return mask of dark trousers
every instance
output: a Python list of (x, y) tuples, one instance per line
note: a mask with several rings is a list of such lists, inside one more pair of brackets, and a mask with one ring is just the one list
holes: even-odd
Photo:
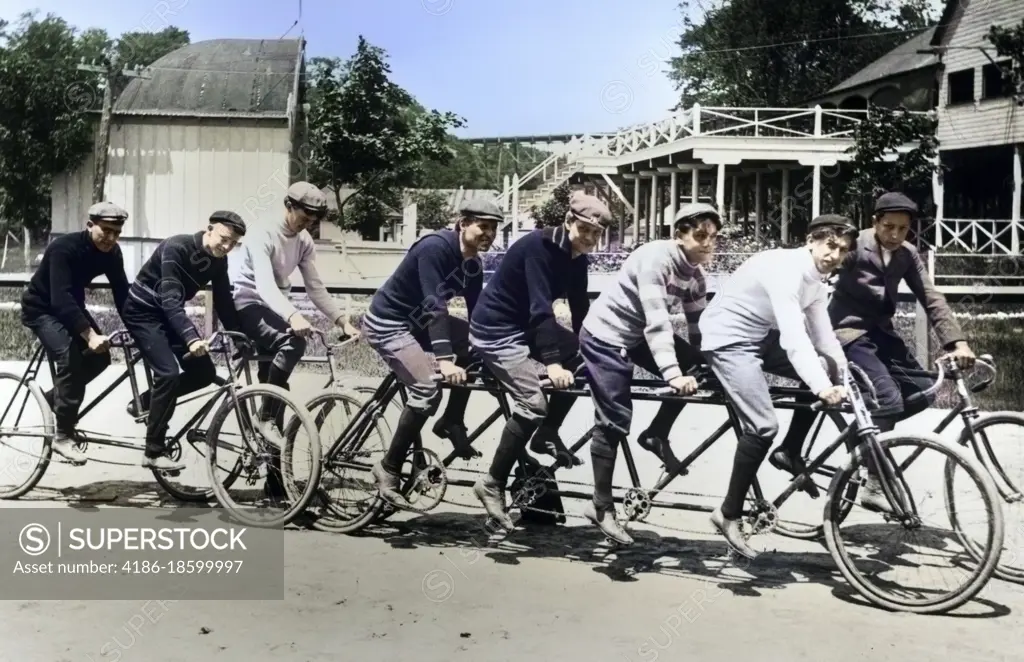
[[(633, 410), (631, 391), (635, 365), (656, 375), (660, 375), (661, 371), (654, 359), (647, 344), (643, 343), (628, 351), (603, 342), (584, 329), (580, 333), (580, 350), (587, 369), (588, 379), (595, 408), (596, 425), (624, 438), (629, 436)], [(702, 362), (699, 352), (677, 335), (675, 339), (676, 356), (683, 373)], [(686, 403), (672, 403), (664, 402), (662, 408), (668, 405), (679, 412)]]
[[(238, 318), (241, 330), (254, 344), (259, 354), (273, 354), (272, 362), (261, 361), (258, 366), (257, 375), (260, 382), (288, 389), (288, 381), (292, 372), (305, 353), (307, 345), (306, 340), (294, 334), (287, 322), (278, 314), (268, 307), (258, 304), (252, 304), (238, 310)], [(279, 401), (267, 398), (261, 410), (260, 419), (267, 420), (276, 418), (281, 414)]]
[[(71, 436), (75, 428), (87, 385), (111, 364), (109, 352), (90, 353), (86, 342), (78, 335), (68, 330), (56, 317), (44, 314), (22, 317), (23, 324), (35, 334), (44, 349), (51, 369), (53, 388), (45, 392), (44, 396), (54, 413), (58, 432)], [(90, 317), (90, 321), (95, 330), (100, 329)]]
[[(891, 431), (898, 421), (908, 418), (928, 408), (933, 402), (933, 398), (925, 398), (922, 394), (935, 384), (929, 376), (907, 374), (912, 371), (924, 370), (899, 336), (881, 329), (873, 329), (843, 347), (849, 362), (854, 363), (864, 371), (876, 390), (878, 399), (878, 409), (871, 412), (873, 420), (881, 432)], [(810, 431), (815, 418), (814, 412), (796, 410), (783, 446), (793, 450), (798, 450)]]
[(177, 399), (212, 384), (216, 376), (216, 368), (210, 356), (193, 357), (189, 355), (184, 341), (172, 329), (163, 315), (146, 310), (141, 310), (130, 297), (122, 314), (122, 319), (152, 375), (151, 390), (140, 397), (144, 408), (149, 408), (145, 456), (150, 457), (160, 457), (166, 452), (166, 437), (170, 420), (175, 410)]

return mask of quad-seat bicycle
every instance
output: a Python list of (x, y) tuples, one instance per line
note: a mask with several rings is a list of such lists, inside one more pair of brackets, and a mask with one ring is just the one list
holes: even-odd
[[(743, 517), (752, 533), (767, 533), (779, 528), (779, 510), (816, 472), (831, 471), (831, 482), (821, 510), (826, 545), (847, 581), (869, 600), (887, 608), (920, 613), (935, 613), (954, 609), (978, 594), (995, 570), (1003, 548), (1004, 526), (1001, 493), (984, 463), (958, 445), (930, 433), (910, 433), (901, 429), (881, 435), (869, 416), (876, 399), (870, 382), (855, 364), (843, 377), (850, 396), (848, 404), (838, 408), (822, 408), (825, 415), (853, 414), (853, 420), (830, 445), (808, 463), (806, 474), (789, 478), (787, 487), (773, 502), (766, 499), (758, 481), (754, 483)], [(321, 429), (323, 469), (317, 497), (310, 504), (315, 528), (351, 534), (390, 515), (395, 510), (379, 497), (369, 470), (390, 442), (389, 420), (405, 401), (404, 390), (392, 373), (376, 388), (355, 392), (340, 390), (317, 397), (343, 415), (341, 423), (329, 431)], [(643, 487), (628, 443), (623, 446), (623, 454), (633, 486), (616, 498), (630, 521), (644, 521), (654, 507), (710, 511), (711, 507), (662, 501), (659, 497), (696, 459), (738, 423), (731, 405), (709, 379), (702, 386), (712, 392), (686, 396), (672, 395), (660, 380), (634, 380), (634, 400), (672, 400), (725, 407), (729, 419), (650, 488)], [(419, 442), (414, 444), (403, 468), (402, 490), (417, 512), (427, 512), (442, 502), (449, 485), (471, 486), (472, 482), (449, 478), (447, 468), (463, 454), (453, 450), (443, 458)], [(868, 529), (867, 542), (844, 540), (842, 526), (849, 516), (868, 461), (877, 469), (891, 514), (872, 513), (873, 520), (857, 526)], [(883, 573), (915, 567), (925, 575), (938, 572), (930, 555), (906, 542), (916, 534), (926, 543), (960, 547), (949, 564), (957, 585), (945, 590), (908, 588)], [(472, 370), (467, 384), (456, 387), (490, 392), (498, 401), (496, 410), (468, 435), (471, 444), (496, 420), (511, 413), (501, 388), (485, 371)], [(512, 502), (529, 510), (565, 462), (558, 461), (527, 482)], [(772, 393), (777, 409), (820, 408), (803, 388), (772, 387)], [(980, 503), (978, 521), (968, 520), (966, 508), (961, 512), (962, 490), (954, 494), (942, 483), (945, 475), (960, 475), (964, 488), (974, 486)], [(941, 533), (914, 499), (923, 495), (928, 506), (934, 494), (945, 494), (943, 509), (952, 522), (952, 532)], [(900, 538), (892, 564), (882, 561), (876, 544), (880, 527), (896, 532)], [(933, 392), (943, 383), (947, 371), (965, 393), (961, 374), (953, 364), (940, 363)], [(903, 475), (909, 466), (938, 467), (924, 476), (921, 485)], [(591, 439), (593, 428), (568, 449), (575, 454)], [(590, 394), (578, 378), (576, 386), (564, 391), (584, 398)], [(574, 492), (558, 488), (560, 496), (591, 499), (591, 492)], [(825, 465), (841, 446), (848, 454), (840, 463)], [(926, 452), (931, 462), (919, 460)], [(908, 454), (910, 462), (895, 456)]]
[[(224, 355), (230, 378), (216, 376), (213, 390), (203, 389), (178, 400), (180, 414), (188, 403), (203, 400), (203, 404), (167, 441), (168, 457), (185, 465), (185, 471), (173, 472), (151, 469), (156, 482), (170, 495), (181, 502), (204, 503), (212, 497), (237, 520), (251, 525), (271, 527), (286, 524), (303, 511), (319, 482), (320, 446), (317, 431), (308, 413), (284, 388), (250, 382), (247, 362), (240, 359), (234, 367), (230, 360), (232, 347), (251, 355), (251, 343), (243, 333), (218, 330), (209, 339), (210, 355)], [(39, 345), (21, 376), (0, 371), (0, 451), (9, 456), (1, 462), (0, 498), (13, 499), (26, 495), (41, 481), (52, 459), (52, 445), (56, 430), (53, 412), (37, 379), (46, 354)], [(128, 380), (134, 412), (143, 412), (134, 419), (137, 424), (145, 423), (136, 368), (142, 357), (129, 334), (123, 330), (110, 334), (110, 350), (121, 349), (125, 356), (121, 375), (79, 410), (79, 423)], [(74, 445), (84, 452), (92, 446), (133, 450), (139, 453), (133, 461), (115, 461), (92, 455), (89, 462), (138, 466), (145, 446), (145, 435), (113, 435), (77, 427)], [(280, 429), (290, 441), (280, 450), (281, 441), (265, 437), (254, 414), (268, 403), (277, 403), (279, 421), (289, 419)], [(296, 458), (298, 438), (306, 438), (309, 457), (304, 463)], [(153, 383), (148, 366), (143, 365), (147, 383)], [(266, 489), (273, 479), (278, 491)], [(243, 371), (249, 384), (241, 382)]]

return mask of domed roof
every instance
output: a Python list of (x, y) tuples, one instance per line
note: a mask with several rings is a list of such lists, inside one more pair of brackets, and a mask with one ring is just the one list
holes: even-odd
[(114, 105), (115, 114), (206, 116), (287, 117), (288, 98), (301, 74), (302, 39), (216, 39), (189, 44), (166, 55), (150, 65), (151, 79), (133, 78)]

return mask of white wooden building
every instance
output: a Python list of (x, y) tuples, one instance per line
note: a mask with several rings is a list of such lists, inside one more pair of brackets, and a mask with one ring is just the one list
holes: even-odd
[[(222, 208), (236, 211), (252, 225), (281, 219), (284, 192), (291, 182), (305, 177), (304, 156), (299, 148), (306, 132), (303, 99), (304, 42), (300, 39), (219, 39), (194, 43), (170, 53), (151, 65), (151, 79), (133, 79), (114, 105), (104, 197), (124, 207), (130, 215), (121, 240), (129, 276), (133, 276), (160, 240), (170, 235), (202, 229), (211, 212)], [(56, 235), (82, 229), (91, 202), (94, 161), (91, 154), (79, 168), (55, 177), (52, 198), (52, 233)]]
[(931, 44), (940, 54), (939, 137), (942, 160), (949, 170), (942, 183), (944, 204), (938, 215), (943, 221), (936, 229), (947, 236), (937, 236), (936, 243), (941, 246), (959, 246), (961, 250), (1019, 254), (1024, 233), (1021, 223), (1021, 146), (1024, 141), (1024, 111), (1013, 97), (1015, 91), (1003, 81), (1001, 68), (1009, 65), (1009, 59), (1001, 58), (986, 37), (992, 24), (1010, 28), (1024, 20), (1024, 0), (949, 0)]

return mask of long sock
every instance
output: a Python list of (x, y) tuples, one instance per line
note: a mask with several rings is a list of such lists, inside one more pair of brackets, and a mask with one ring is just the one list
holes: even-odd
[(594, 484), (594, 504), (599, 509), (606, 509), (612, 507), (614, 503), (613, 492), (613, 478), (618, 442), (617, 437), (599, 428), (595, 433), (591, 443), (591, 458), (593, 466)]
[(428, 419), (427, 414), (405, 406), (398, 421), (394, 435), (385, 457), (382, 461), (382, 466), (393, 475), (399, 473), (410, 448), (417, 438)]
[(545, 427), (557, 432), (560, 428), (575, 402), (578, 397), (562, 393), (555, 393), (551, 395), (548, 407), (548, 412), (543, 423)]
[(655, 416), (647, 430), (652, 435), (662, 439), (667, 439), (675, 422), (687, 403), (664, 401), (661, 404)]
[(817, 413), (810, 410), (799, 410), (795, 410), (785, 437), (782, 442), (782, 448), (790, 455), (796, 457), (801, 455), (803, 446), (814, 423)]
[(490, 476), (502, 487), (506, 484), (513, 467), (525, 449), (529, 439), (538, 426), (536, 422), (528, 420), (514, 414), (506, 424), (489, 471)]
[[(280, 368), (275, 365), (271, 364), (267, 373), (267, 378), (265, 383), (287, 389), (287, 384), (290, 373)], [(265, 420), (276, 419), (281, 412), (283, 403), (270, 397), (265, 397), (260, 416), (261, 420)]]
[(742, 514), (744, 502), (755, 477), (770, 447), (771, 442), (751, 435), (743, 435), (739, 438), (734, 460), (734, 464), (727, 493), (721, 508), (723, 516), (730, 519), (735, 519)]
[(444, 412), (443, 417), (447, 423), (464, 424), (465, 412), (468, 404), (468, 400), (471, 393), (468, 389), (459, 388), (450, 390), (448, 403)]

